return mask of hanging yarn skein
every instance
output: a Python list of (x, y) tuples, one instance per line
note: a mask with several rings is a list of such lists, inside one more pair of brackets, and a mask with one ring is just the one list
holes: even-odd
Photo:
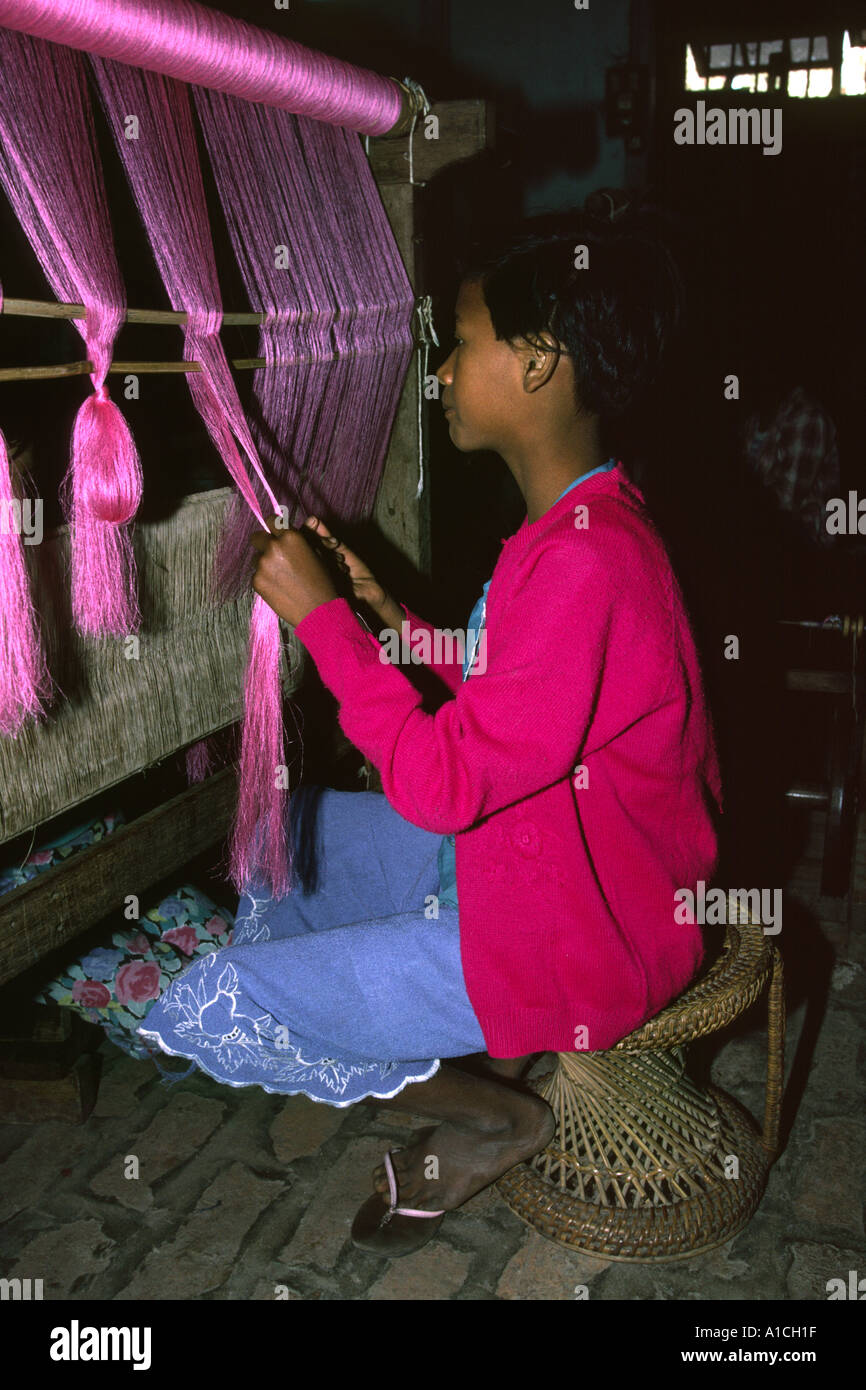
[[(280, 508), (263, 470), (219, 336), (222, 306), (188, 94), (179, 82), (95, 57), (92, 62), (107, 117), (173, 309), (188, 313), (184, 334), (184, 360), (199, 360), (203, 370), (186, 375), (193, 399), (228, 470), (263, 530), (268, 528), (235, 439), (242, 446), (261, 483), (274, 516)], [(285, 766), (280, 671), (282, 647), (278, 616), (257, 595), (253, 605), (249, 656), (245, 678), (245, 716), (241, 749), (238, 806), (230, 849), (230, 874), (241, 892), (257, 869), (266, 874), (277, 897), (287, 893), (290, 880), (284, 794), (278, 787), (278, 770)], [(126, 140), (124, 131), (127, 113), (138, 116), (138, 140)]]
[(92, 114), (81, 55), (19, 34), (0, 29), (0, 181), (58, 300), (84, 303), (86, 318), (74, 321), (93, 366), (93, 393), (78, 410), (73, 427), (70, 467), (63, 484), (65, 508), (70, 525), (73, 618), (80, 631), (93, 636), (129, 634), (139, 626), (133, 551), (127, 527), (138, 507), (143, 486), (140, 461), (126, 421), (109, 395), (105, 382), (117, 332), (125, 314), (125, 293), (115, 253), (101, 170), (95, 146)]
[[(309, 513), (338, 517), (341, 523), (365, 518), (372, 510), (400, 391), (411, 352), (412, 291), (359, 139), (349, 132), (198, 88), (194, 96), (236, 256), (252, 307), (266, 315), (260, 330), (259, 353), (268, 365), (256, 372), (253, 389), (253, 426), (269, 478), (290, 503), (289, 520), (298, 525)], [(250, 518), (237, 504), (229, 516), (217, 568), (226, 593), (245, 576), (237, 560), (249, 550)]]
[[(37, 624), (24, 554), (22, 528), (20, 522), (22, 501), (13, 482), (11, 462), (5, 437), (0, 430), (0, 734), (15, 736), (29, 717), (42, 716), (50, 687), (42, 640)], [(3, 305), (3, 292), (0, 284), (0, 313)]]
[(317, 52), (291, 40), (185, 0), (41, 0), (0, 0), (0, 24), (94, 54), (173, 77), (184, 82), (223, 91), (372, 135), (388, 134), (399, 122), (407, 93), (396, 81)]
[(28, 717), (42, 715), (48, 687), (44, 650), (36, 623), (20, 528), (16, 523), (16, 505), (21, 506), (13, 485), (11, 463), (4, 435), (0, 431), (0, 733), (6, 736), (17, 734)]

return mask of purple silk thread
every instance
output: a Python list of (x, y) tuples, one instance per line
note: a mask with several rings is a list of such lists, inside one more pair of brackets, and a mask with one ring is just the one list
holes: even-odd
[[(288, 505), (291, 523), (298, 524), (310, 513), (350, 522), (366, 518), (372, 509), (411, 347), (412, 291), (359, 139), (353, 133), (218, 93), (196, 89), (194, 95), (233, 246), (252, 307), (266, 315), (260, 331), (259, 354), (268, 364), (254, 374), (252, 422), (267, 473)], [(245, 573), (237, 558), (247, 553), (251, 521), (237, 503), (230, 512), (216, 567), (225, 592), (234, 592)]]
[(187, 750), (185, 759), (187, 777), (190, 784), (198, 783), (204, 781), (211, 772), (213, 765), (212, 751), (209, 739), (206, 738), (197, 742)]
[(58, 299), (85, 304), (85, 320), (74, 320), (94, 369), (91, 379), (95, 391), (80, 407), (73, 426), (70, 466), (62, 487), (71, 534), (72, 605), (75, 624), (87, 635), (128, 634), (139, 626), (132, 545), (126, 525), (137, 511), (143, 486), (140, 461), (128, 427), (105, 385), (115, 337), (125, 313), (125, 293), (114, 249), (82, 58), (69, 50), (0, 29), (0, 181)]
[[(243, 412), (219, 335), (222, 307), (194, 129), (186, 90), (177, 81), (94, 57), (93, 66), (106, 114), (173, 309), (187, 312), (183, 359), (202, 363), (202, 371), (187, 374), (191, 394), (218, 451), (261, 527), (267, 529), (259, 503), (235, 441), (241, 444), (258, 477), (274, 515), (279, 511)], [(240, 763), (239, 800), (230, 851), (230, 874), (241, 892), (257, 870), (264, 873), (278, 897), (289, 890), (290, 875), (281, 769), (285, 766), (280, 669), (282, 649), (279, 618), (258, 595), (253, 602), (249, 656), (245, 677), (245, 714)], [(130, 113), (138, 117), (138, 139), (125, 138), (125, 119)]]
[(318, 53), (288, 39), (187, 0), (31, 0), (0, 0), (0, 24), (98, 55), (171, 76), (182, 81), (236, 94), (250, 101), (263, 102), (371, 135), (383, 135), (395, 125), (402, 110), (403, 92), (393, 80)]

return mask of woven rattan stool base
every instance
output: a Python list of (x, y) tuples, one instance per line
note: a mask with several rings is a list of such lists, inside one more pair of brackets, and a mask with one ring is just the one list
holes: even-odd
[[(644, 1165), (631, 1164), (628, 1170), (611, 1162), (604, 1166), (588, 1156), (593, 1144), (580, 1143), (576, 1154), (550, 1147), (529, 1163), (512, 1168), (496, 1185), (508, 1206), (541, 1235), (583, 1253), (629, 1262), (651, 1262), (686, 1258), (722, 1245), (747, 1223), (759, 1205), (771, 1163), (752, 1120), (733, 1099), (714, 1086), (702, 1093), (701, 1135), (668, 1133), (661, 1142), (658, 1123), (642, 1134), (633, 1111), (623, 1114), (622, 1138), (630, 1137), (632, 1158), (638, 1154), (645, 1140), (647, 1149)], [(701, 1154), (700, 1148), (709, 1129), (713, 1132), (713, 1143)], [(553, 1078), (544, 1078), (549, 1087), (555, 1084)]]
[[(759, 1204), (778, 1145), (784, 1041), (784, 1009), (781, 956), (759, 926), (731, 900), (723, 950), (709, 972), (663, 1012), (608, 1051), (559, 1053), (554, 1070), (533, 1084), (551, 1107), (558, 1124), (551, 1144), (533, 1159), (501, 1176), (496, 1188), (511, 1209), (543, 1236), (581, 1252), (612, 1260), (648, 1262), (686, 1258), (722, 1245), (747, 1223)], [(769, 988), (766, 1098), (763, 1135), (736, 1100), (714, 1086), (699, 1087), (685, 1071), (686, 1044), (726, 1026)]]

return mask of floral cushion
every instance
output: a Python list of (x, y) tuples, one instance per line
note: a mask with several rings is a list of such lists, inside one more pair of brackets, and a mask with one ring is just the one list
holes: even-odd
[(234, 920), (231, 913), (218, 907), (194, 886), (185, 885), (128, 927), (113, 934), (110, 947), (100, 945), (66, 967), (34, 996), (38, 1003), (54, 1002), (74, 1009), (85, 1018), (102, 1026), (109, 1038), (134, 1058), (152, 1057), (155, 1051), (135, 1032), (143, 1019), (176, 975), (197, 956), (206, 955), (231, 942)]

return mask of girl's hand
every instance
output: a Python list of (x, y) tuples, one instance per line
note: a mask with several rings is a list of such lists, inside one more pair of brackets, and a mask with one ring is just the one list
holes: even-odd
[(365, 563), (329, 532), (322, 521), (312, 516), (304, 523), (335, 556), (340, 569), (350, 582), (355, 598), (366, 603), (385, 623), (398, 629), (405, 616), (403, 612), (375, 578)]
[(253, 588), (277, 614), (292, 626), (296, 626), (314, 609), (338, 595), (326, 568), (313, 552), (301, 530), (278, 528), (270, 521), (270, 534), (256, 530), (252, 537), (252, 545), (260, 555), (253, 580)]

